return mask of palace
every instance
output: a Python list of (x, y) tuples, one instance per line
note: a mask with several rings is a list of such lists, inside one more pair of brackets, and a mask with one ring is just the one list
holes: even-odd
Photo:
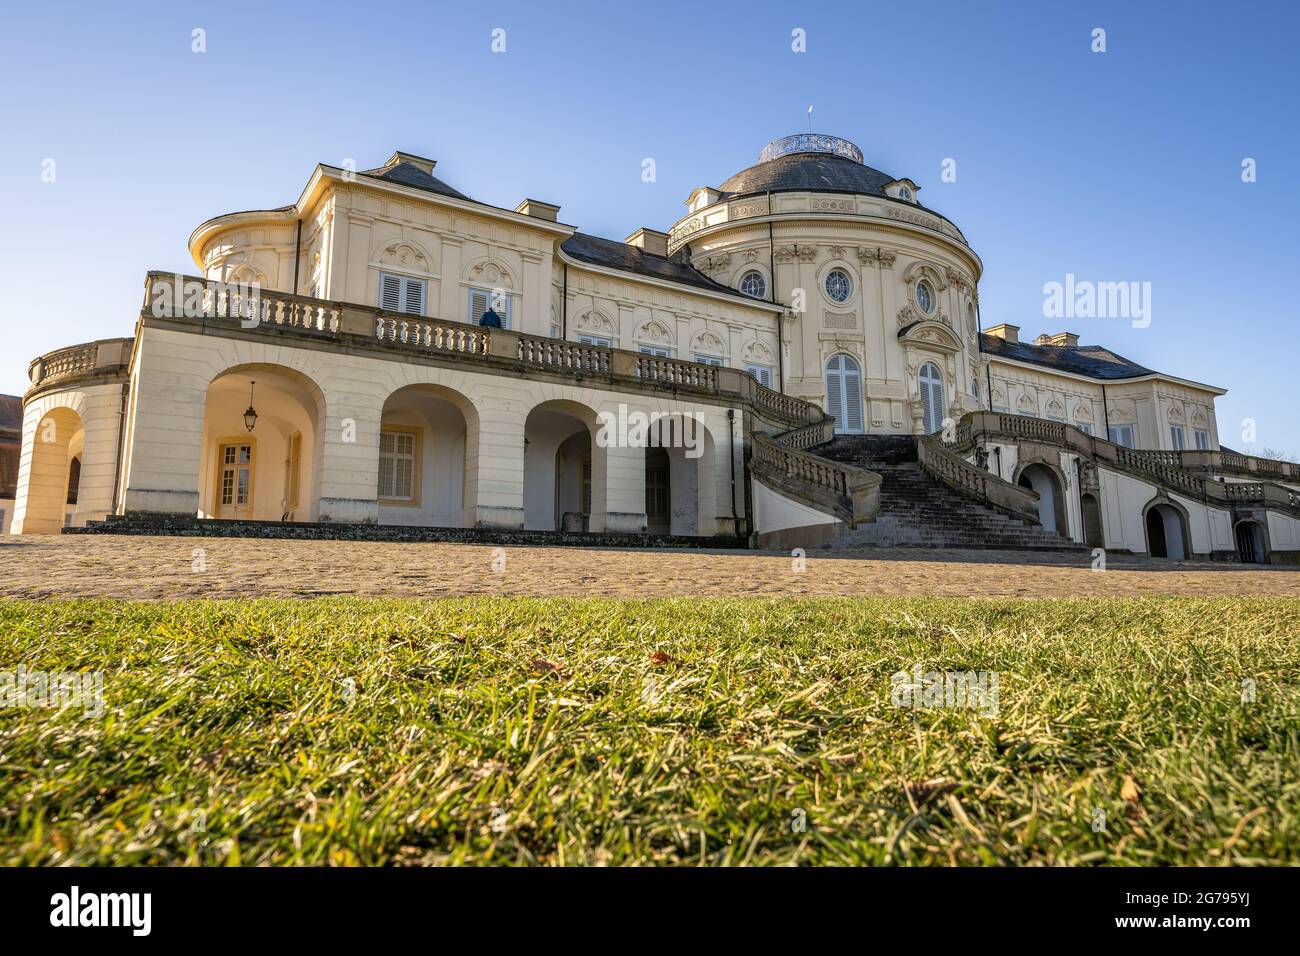
[[(1224, 390), (1144, 367), (1066, 331), (1022, 342), (1014, 324), (980, 329), (978, 285), (983, 264), (956, 224), (920, 203), (916, 184), (865, 165), (859, 147), (836, 137), (802, 133), (769, 143), (754, 165), (686, 197), (686, 214), (665, 232), (641, 227), (621, 242), (578, 232), (552, 203), (526, 198), (511, 210), (476, 201), (434, 175), (436, 161), (402, 152), (366, 172), (316, 165), (297, 200), (279, 208), (228, 213), (199, 224), (188, 241), (196, 275), (148, 272), (133, 335), (66, 347), (34, 359), (22, 401), (0, 399), (0, 507), (11, 533), (110, 532), (525, 540), (788, 548), (914, 546), (1111, 550), (1160, 557), (1259, 561), (1300, 560), (1300, 466), (1238, 454), (1220, 445), (1214, 401)], [(649, 427), (605, 429), (601, 423), (630, 421)]]

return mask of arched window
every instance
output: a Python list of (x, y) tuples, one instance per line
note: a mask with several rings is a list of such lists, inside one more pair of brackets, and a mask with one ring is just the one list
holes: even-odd
[(906, 187), (899, 187), (899, 198), (910, 201), (912, 197), (910, 189)]
[(923, 426), (926, 434), (933, 434), (941, 429), (944, 417), (944, 396), (942, 376), (937, 365), (928, 361), (921, 368), (919, 374), (919, 385), (923, 411)]
[(852, 294), (852, 282), (848, 274), (842, 269), (833, 269), (827, 274), (824, 284), (826, 294), (833, 302), (840, 303), (846, 302)]
[(855, 359), (847, 354), (839, 353), (829, 359), (826, 366), (827, 413), (835, 418), (835, 433), (858, 434), (863, 433), (863, 404), (860, 367)]
[(760, 299), (766, 297), (766, 282), (762, 274), (755, 270), (751, 270), (742, 275), (739, 285), (739, 290), (745, 295)]

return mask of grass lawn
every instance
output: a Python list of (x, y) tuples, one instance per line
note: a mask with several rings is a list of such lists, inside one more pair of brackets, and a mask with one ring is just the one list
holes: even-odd
[[(88, 716), (81, 706), (0, 708), (0, 864), (385, 864), (389, 863), (662, 864), (1300, 864), (1300, 600), (1163, 598), (1066, 601), (916, 599), (502, 600), (338, 600), (135, 603), (100, 601), (30, 603), (0, 599), (0, 671), (103, 671), (103, 714)], [(998, 677), (996, 715), (953, 707), (904, 708), (891, 702), (891, 674), (921, 664), (924, 671), (993, 671)]]

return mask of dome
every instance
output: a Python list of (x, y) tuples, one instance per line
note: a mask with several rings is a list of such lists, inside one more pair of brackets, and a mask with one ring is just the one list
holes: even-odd
[(861, 150), (847, 140), (820, 134), (797, 134), (775, 140), (762, 150), (759, 163), (737, 173), (721, 184), (720, 191), (725, 199), (767, 192), (798, 191), (834, 192), (886, 196), (885, 186), (896, 181), (895, 177), (863, 164)]

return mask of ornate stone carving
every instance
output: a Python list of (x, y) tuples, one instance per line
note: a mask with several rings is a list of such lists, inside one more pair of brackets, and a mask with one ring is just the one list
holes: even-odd
[(396, 242), (385, 247), (382, 260), (409, 268), (427, 269), (428, 264), (425, 254), (408, 242)]
[(846, 250), (844, 246), (838, 245), (833, 245), (828, 248), (829, 255), (834, 259), (844, 259), (846, 255)]
[(797, 251), (793, 245), (778, 246), (775, 251), (775, 257), (778, 262), (787, 263), (792, 262)]
[(897, 258), (897, 253), (881, 249), (879, 252), (879, 259), (880, 263), (883, 267), (893, 269)]

